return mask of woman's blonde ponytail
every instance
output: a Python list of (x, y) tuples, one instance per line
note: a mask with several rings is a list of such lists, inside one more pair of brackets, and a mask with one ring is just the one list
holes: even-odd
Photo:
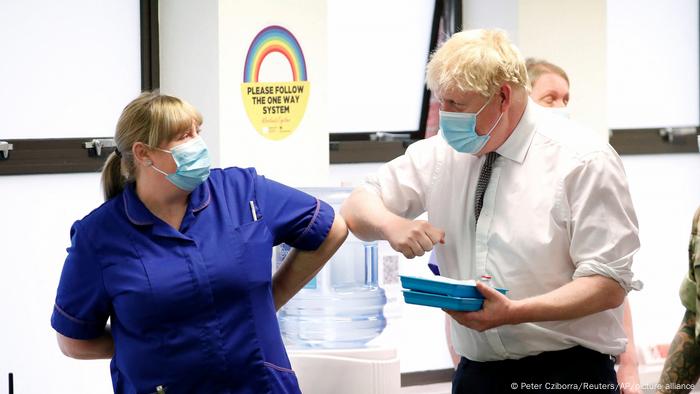
[(102, 168), (102, 173), (101, 177), (103, 192), (106, 201), (120, 193), (124, 189), (125, 181), (126, 181), (121, 170), (121, 159), (116, 152), (112, 152), (108, 157)]

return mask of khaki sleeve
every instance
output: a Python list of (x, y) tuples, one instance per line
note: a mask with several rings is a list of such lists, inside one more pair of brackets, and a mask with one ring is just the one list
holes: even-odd
[(679, 293), (682, 305), (689, 311), (697, 312), (696, 301), (697, 303), (697, 285), (693, 278), (689, 277), (691, 276), (690, 274), (683, 279)]
[(688, 272), (682, 283), (679, 293), (683, 306), (688, 310), (697, 313), (698, 307), (698, 289), (696, 275), (697, 272), (700, 268), (700, 240), (698, 234), (698, 229), (700, 226), (700, 207), (696, 211), (693, 219), (692, 228), (689, 244), (689, 267)]

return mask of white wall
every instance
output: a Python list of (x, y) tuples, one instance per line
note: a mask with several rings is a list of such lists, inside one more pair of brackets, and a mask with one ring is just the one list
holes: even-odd
[(488, 6), (485, 6), (484, 0), (463, 0), (463, 30), (483, 28), (499, 28), (507, 31), (510, 38), (513, 42), (518, 43), (519, 39), (519, 0), (492, 0), (488, 2)]
[(608, 139), (607, 106), (607, 63), (606, 0), (520, 0), (519, 5), (519, 22), (518, 45), (525, 57), (541, 58), (554, 63), (566, 70), (570, 80), (570, 92), (571, 98), (568, 106), (571, 110), (572, 117), (594, 131), (602, 139)]
[(700, 203), (700, 185), (697, 181), (697, 175), (700, 168), (700, 153), (687, 154), (623, 156), (623, 160), (628, 177), (631, 194), (638, 217), (640, 228), (641, 249), (635, 257), (633, 269), (645, 285), (642, 291), (632, 292), (629, 296), (637, 345), (643, 347), (670, 343), (684, 313), (678, 295), (680, 283), (688, 268), (688, 245), (693, 214)]
[(0, 210), (2, 217), (0, 228), (0, 310), (3, 322), (0, 326), (0, 391), (7, 387), (7, 373), (14, 372), (15, 393), (111, 393), (111, 382), (108, 361), (77, 361), (63, 356), (57, 346), (55, 333), (50, 324), (56, 290), (67, 248), (70, 244), (69, 233), (70, 227), (74, 221), (83, 217), (102, 202), (98, 174), (64, 174), (60, 175), (0, 176)]
[[(159, 3), (160, 65), (160, 90), (164, 93), (184, 98), (200, 111), (204, 119), (202, 136), (208, 146), (214, 164), (219, 165), (221, 156), (219, 107), (220, 103), (219, 54), (218, 23), (183, 23), (183, 19), (190, 18), (194, 21), (218, 21), (218, 1), (169, 0)], [(190, 70), (197, 70), (197, 78), (181, 78)]]

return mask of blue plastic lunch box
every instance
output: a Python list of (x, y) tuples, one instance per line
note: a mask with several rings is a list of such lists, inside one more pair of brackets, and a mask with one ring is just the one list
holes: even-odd
[[(477, 289), (475, 285), (465, 285), (453, 283), (448, 283), (422, 278), (404, 275), (400, 276), (401, 283), (403, 288), (428, 293), (455, 297), (468, 298), (475, 298), (484, 299)], [(503, 294), (507, 293), (507, 289), (495, 288)]]
[(409, 304), (436, 307), (459, 311), (476, 311), (481, 309), (483, 304), (483, 298), (470, 298), (454, 297), (409, 290), (403, 290), (404, 298), (405, 302)]

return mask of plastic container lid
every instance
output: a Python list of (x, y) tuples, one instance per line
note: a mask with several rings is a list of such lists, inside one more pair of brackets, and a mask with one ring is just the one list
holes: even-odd
[[(403, 288), (432, 294), (443, 295), (452, 297), (471, 298), (484, 299), (483, 295), (477, 290), (475, 281), (471, 280), (465, 281), (461, 281), (449, 278), (437, 276), (432, 279), (400, 275), (401, 283)], [(508, 289), (494, 288), (503, 294), (507, 293)]]

